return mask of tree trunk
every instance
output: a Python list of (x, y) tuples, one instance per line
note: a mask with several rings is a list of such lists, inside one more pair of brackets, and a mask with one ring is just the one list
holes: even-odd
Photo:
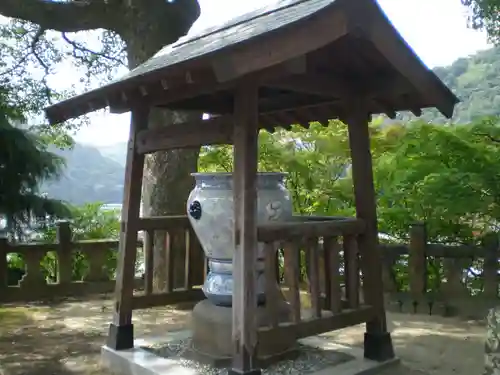
[[(196, 171), (199, 153), (199, 149), (189, 149), (187, 150), (174, 150), (162, 152), (157, 152), (146, 157), (143, 186), (143, 216), (186, 215), (186, 202), (194, 181), (190, 174)], [(134, 32), (125, 37), (130, 70), (151, 57), (164, 46), (173, 42), (183, 35), (176, 34), (154, 33)], [(162, 231), (156, 231), (154, 242), (154, 266), (153, 285), (156, 292), (164, 291), (166, 284), (167, 265), (166, 248), (166, 233)], [(202, 113), (194, 112), (177, 112), (161, 109), (152, 109), (150, 117), (149, 128), (157, 128), (180, 122), (201, 118)], [(172, 242), (178, 246), (173, 249), (175, 274), (174, 287), (180, 287), (184, 279), (184, 265), (185, 249), (182, 233), (175, 235), (180, 239)], [(197, 267), (203, 269), (203, 263)]]
[[(145, 175), (143, 187), (143, 216), (186, 215), (186, 202), (194, 181), (190, 174), (196, 171), (199, 152), (199, 149), (191, 150), (175, 150), (164, 152), (158, 152), (148, 156), (145, 165)], [(166, 237), (164, 232), (159, 231), (155, 234), (154, 247), (154, 265), (153, 286), (156, 292), (163, 291), (166, 285), (167, 267)], [(176, 239), (169, 244), (173, 244), (175, 278), (173, 287), (181, 287), (185, 276), (184, 271), (185, 247), (184, 233), (173, 233), (168, 233)], [(151, 117), (151, 126), (164, 126), (182, 121), (201, 118), (199, 113), (190, 113), (155, 110)]]

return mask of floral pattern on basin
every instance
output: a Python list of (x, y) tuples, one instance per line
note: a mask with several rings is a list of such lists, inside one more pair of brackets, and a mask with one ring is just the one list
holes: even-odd
[[(233, 280), (232, 275), (232, 260), (235, 246), (233, 235), (234, 222), (232, 180), (232, 173), (195, 173), (196, 184), (188, 199), (187, 208), (189, 219), (207, 257), (210, 261), (210, 271), (203, 288), (205, 294), (209, 300), (218, 305), (230, 306), (232, 301)], [(285, 173), (259, 173), (257, 180), (257, 218), (258, 224), (289, 221), (292, 217), (292, 204), (289, 193), (286, 189), (284, 183)], [(264, 291), (263, 263), (259, 262), (257, 269), (258, 298), (262, 300)], [(262, 259), (264, 246), (259, 242), (258, 249), (259, 258)]]

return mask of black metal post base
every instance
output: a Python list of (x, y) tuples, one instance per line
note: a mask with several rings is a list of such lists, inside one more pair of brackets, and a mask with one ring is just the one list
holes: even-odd
[(111, 348), (115, 350), (123, 350), (130, 349), (134, 347), (134, 332), (132, 324), (127, 325), (117, 326), (113, 324), (110, 324), (109, 329), (106, 345)]
[(261, 375), (262, 373), (260, 369), (256, 369), (245, 371), (241, 371), (234, 369), (229, 369), (228, 371), (228, 375)]
[(381, 362), (395, 358), (391, 335), (387, 332), (383, 332), (377, 333), (366, 332), (364, 335), (364, 358), (377, 361)]

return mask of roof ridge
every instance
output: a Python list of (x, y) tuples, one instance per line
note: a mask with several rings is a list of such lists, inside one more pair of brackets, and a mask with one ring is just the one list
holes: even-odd
[[(224, 25), (220, 27), (211, 29), (209, 28), (200, 31), (200, 34), (179, 41), (171, 46), (173, 49), (190, 43), (201, 39), (237, 26), (268, 15), (272, 13), (280, 11), (297, 5), (306, 2), (314, 0), (292, 0), (287, 3), (280, 6), (279, 3), (286, 2), (283, 0), (279, 0), (277, 5), (277, 7), (258, 13), (258, 11), (266, 9), (266, 7), (257, 8), (253, 11), (247, 12), (242, 14), (231, 19)], [(238, 18), (242, 17), (246, 14), (252, 13), (253, 12), (257, 13), (253, 16), (248, 18), (244, 18), (237, 21)], [(231, 20), (235, 21), (237, 22), (232, 23)]]

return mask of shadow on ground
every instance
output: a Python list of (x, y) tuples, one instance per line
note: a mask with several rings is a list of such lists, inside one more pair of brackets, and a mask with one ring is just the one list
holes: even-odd
[[(105, 299), (90, 300), (76, 300), (40, 305), (13, 305), (0, 309), (0, 368), (4, 375), (110, 375), (110, 372), (100, 367), (100, 347), (105, 341), (108, 326), (111, 316), (112, 301)], [(393, 313), (388, 315), (397, 354), (404, 362), (404, 367), (389, 369), (380, 375), (466, 375), (482, 373), (483, 368), (483, 347), (485, 327), (478, 323), (461, 321), (456, 319), (422, 315), (410, 315)], [(186, 327), (189, 322), (190, 312), (184, 305), (183, 309), (159, 308), (134, 312), (134, 323), (137, 336), (150, 335)], [(331, 340), (350, 345), (362, 346), (364, 326), (361, 325), (327, 334)]]
[[(0, 308), (0, 371), (1, 375), (106, 375), (110, 373), (100, 367), (100, 347), (105, 341), (110, 320), (112, 304), (110, 300), (97, 299), (90, 301), (71, 301), (52, 303), (44, 305), (11, 305), (6, 308)], [(187, 322), (190, 312), (168, 308), (158, 308), (149, 310), (139, 311), (135, 314), (135, 327), (138, 335), (183, 328)]]

